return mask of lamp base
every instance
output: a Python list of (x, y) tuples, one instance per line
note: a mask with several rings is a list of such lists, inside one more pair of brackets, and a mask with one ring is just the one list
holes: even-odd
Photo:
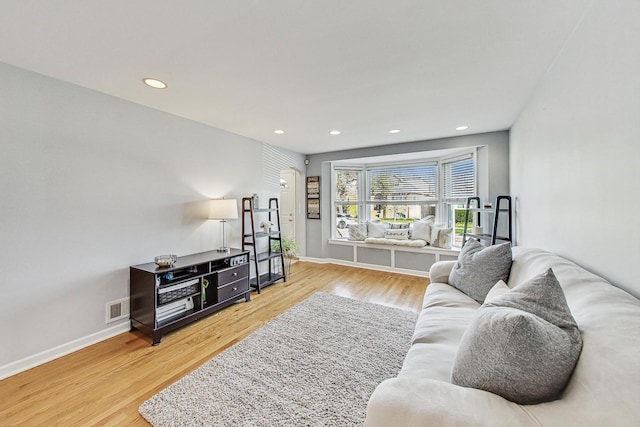
[(221, 252), (226, 253), (230, 252), (230, 248), (228, 247), (221, 247), (217, 249), (217, 252)]

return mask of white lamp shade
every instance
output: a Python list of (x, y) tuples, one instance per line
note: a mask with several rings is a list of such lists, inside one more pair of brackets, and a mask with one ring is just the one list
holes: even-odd
[(236, 219), (238, 218), (237, 200), (233, 199), (214, 199), (210, 201), (209, 219), (219, 220)]

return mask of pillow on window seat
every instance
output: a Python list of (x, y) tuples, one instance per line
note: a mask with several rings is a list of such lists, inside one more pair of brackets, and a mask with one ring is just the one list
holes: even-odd
[(360, 223), (358, 224), (350, 224), (348, 227), (349, 236), (349, 240), (354, 241), (364, 241), (367, 237), (367, 224)]
[(384, 238), (385, 230), (386, 232), (387, 227), (385, 223), (377, 222), (368, 222), (367, 225), (367, 233), (369, 237), (380, 238)]
[(385, 230), (385, 234), (384, 237), (388, 239), (404, 240), (408, 240), (409, 238), (409, 231), (408, 227), (403, 229), (391, 229)]
[(388, 228), (391, 229), (409, 229), (410, 224), (408, 223), (388, 223)]
[(444, 248), (449, 249), (451, 246), (450, 242), (451, 238), (452, 228), (448, 228), (440, 225), (434, 225), (431, 230), (431, 237), (430, 244), (436, 247)]
[(425, 221), (419, 220), (421, 221), (413, 221), (413, 229), (410, 238), (414, 240), (424, 240), (431, 245), (431, 233), (433, 225), (434, 225), (432, 221)]

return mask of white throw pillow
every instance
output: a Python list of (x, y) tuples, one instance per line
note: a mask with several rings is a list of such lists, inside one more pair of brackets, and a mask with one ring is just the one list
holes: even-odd
[(410, 224), (408, 223), (387, 223), (389, 229), (408, 229), (410, 228)]
[(511, 288), (502, 280), (500, 280), (490, 289), (485, 298), (484, 303), (488, 303), (510, 291)]
[(436, 247), (445, 248), (449, 248), (451, 247), (450, 243), (450, 239), (452, 228), (441, 228), (437, 226), (433, 226), (431, 232), (431, 244)]
[(413, 229), (411, 235), (411, 239), (416, 240), (424, 240), (428, 242), (426, 243), (431, 243), (431, 231), (433, 223), (429, 221), (414, 221), (413, 225)]
[(369, 222), (367, 225), (367, 231), (368, 237), (379, 238), (384, 238), (385, 236), (385, 232), (387, 228), (385, 223), (376, 222), (378, 223)]
[(399, 240), (408, 240), (409, 238), (409, 229), (387, 229), (385, 232), (385, 238)]

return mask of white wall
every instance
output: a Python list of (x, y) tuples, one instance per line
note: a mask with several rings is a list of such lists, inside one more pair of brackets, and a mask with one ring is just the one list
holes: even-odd
[[(265, 158), (284, 157), (287, 167), (305, 168), (302, 155), (268, 147), (262, 143), (0, 63), (0, 367), (108, 329), (105, 319), (105, 302), (128, 297), (129, 265), (152, 261), (155, 255), (170, 253), (181, 255), (214, 249), (220, 245), (218, 222), (206, 220), (208, 199), (225, 196), (238, 198), (256, 193), (265, 198), (279, 195), (278, 181), (266, 181)], [(241, 221), (228, 222), (228, 244), (240, 246)], [(126, 322), (121, 322), (120, 329), (126, 328)]]
[(519, 245), (542, 247), (567, 257), (634, 294), (640, 297), (640, 226), (638, 219), (640, 200), (637, 186), (640, 180), (640, 4), (637, 0), (594, 1), (510, 132), (511, 194), (516, 197), (516, 238)]

